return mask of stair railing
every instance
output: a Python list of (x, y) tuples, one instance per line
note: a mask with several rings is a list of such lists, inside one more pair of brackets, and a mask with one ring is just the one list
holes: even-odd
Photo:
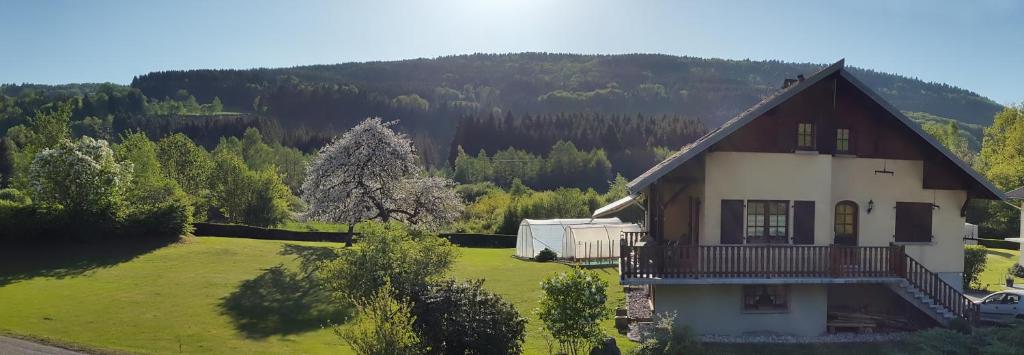
[(935, 273), (929, 270), (924, 265), (905, 253), (905, 265), (901, 268), (903, 272), (903, 278), (927, 296), (956, 316), (972, 323), (976, 323), (980, 314), (979, 306), (957, 289), (942, 279)]

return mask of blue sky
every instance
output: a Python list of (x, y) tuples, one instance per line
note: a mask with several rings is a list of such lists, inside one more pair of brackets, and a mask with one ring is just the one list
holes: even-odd
[(483, 52), (659, 53), (737, 59), (777, 59), (789, 61), (827, 63), (845, 57), (850, 65), (943, 82), (970, 89), (1004, 104), (1024, 101), (1024, 2), (1015, 0), (945, 1), (852, 1), (845, 3), (818, 1), (632, 1), (570, 0), (340, 1), (64, 1), (0, 0), (0, 83), (130, 82), (133, 76), (154, 70), (271, 67), (377, 60), (388, 60)]

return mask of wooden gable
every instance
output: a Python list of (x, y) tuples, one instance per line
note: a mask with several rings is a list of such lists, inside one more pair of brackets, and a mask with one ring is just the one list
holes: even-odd
[[(971, 190), (971, 177), (947, 159), (924, 139), (837, 72), (809, 87), (756, 118), (716, 144), (713, 149), (717, 151), (791, 153), (797, 151), (797, 129), (799, 123), (814, 123), (815, 132), (815, 150), (820, 154), (846, 154), (864, 158), (924, 161), (924, 188), (939, 189)], [(836, 152), (836, 129), (849, 129), (849, 152)]]

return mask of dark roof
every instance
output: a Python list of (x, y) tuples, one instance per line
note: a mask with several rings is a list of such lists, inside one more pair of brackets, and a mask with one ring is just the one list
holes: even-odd
[(841, 60), (818, 71), (806, 79), (779, 90), (695, 141), (689, 144), (642, 174), (628, 184), (630, 193), (636, 193), (679, 166), (703, 152), (713, 145), (768, 111), (830, 75), (837, 73), (846, 79), (939, 151), (988, 191), (997, 199), (1004, 199), (1004, 194), (976, 171), (971, 168), (933, 138), (922, 130), (919, 126), (888, 103), (844, 68), (844, 59)]
[(1006, 197), (1012, 199), (1017, 199), (1024, 200), (1024, 187), (1021, 187), (1006, 193)]

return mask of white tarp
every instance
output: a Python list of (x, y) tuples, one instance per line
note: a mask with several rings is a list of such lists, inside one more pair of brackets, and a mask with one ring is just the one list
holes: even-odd
[(616, 258), (619, 256), (620, 241), (623, 232), (641, 232), (640, 226), (636, 224), (578, 224), (566, 226), (565, 237), (563, 244), (562, 258), (589, 259)]
[(623, 224), (618, 218), (611, 218), (589, 219), (584, 218), (582, 219), (562, 219), (540, 220), (524, 219), (521, 223), (517, 235), (517, 239), (516, 256), (524, 258), (533, 258), (542, 250), (547, 248), (559, 254), (563, 251), (562, 245), (566, 226), (576, 224)]

